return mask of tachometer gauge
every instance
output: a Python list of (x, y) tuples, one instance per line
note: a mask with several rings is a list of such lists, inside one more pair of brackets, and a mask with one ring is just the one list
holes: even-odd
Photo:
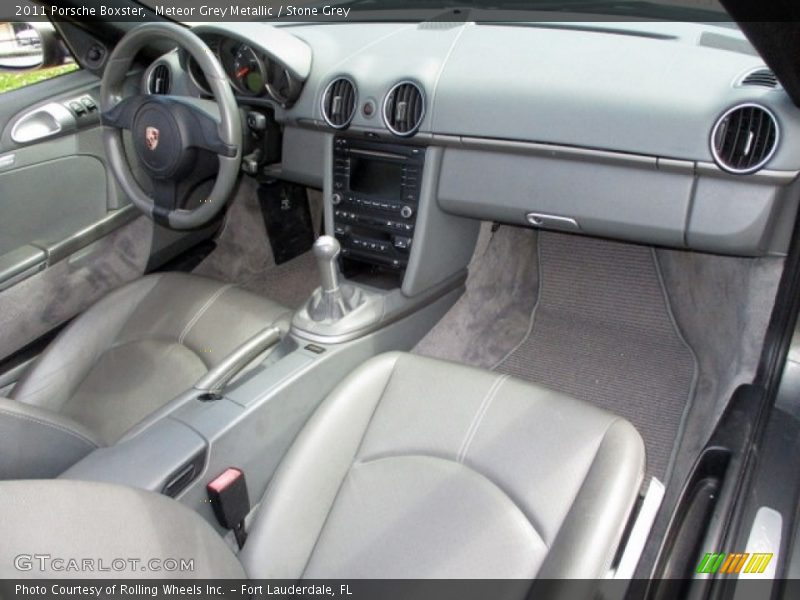
[(235, 85), (242, 92), (249, 95), (257, 95), (265, 92), (265, 79), (264, 66), (261, 60), (250, 46), (241, 43), (235, 51), (232, 67), (232, 74)]

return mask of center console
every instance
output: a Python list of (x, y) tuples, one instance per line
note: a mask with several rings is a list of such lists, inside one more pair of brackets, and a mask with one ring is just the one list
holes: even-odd
[[(326, 147), (324, 182), (325, 235), (319, 237), (312, 248), (321, 285), (292, 317), (291, 328), (263, 359), (249, 360), (262, 346), (246, 344), (233, 352), (213, 381), (202, 380), (127, 433), (117, 444), (92, 451), (60, 477), (111, 482), (162, 492), (193, 508), (224, 534), (208, 501), (207, 483), (232, 466), (246, 472), (250, 498), (261, 498), (287, 449), (322, 399), (342, 377), (372, 356), (388, 350), (410, 350), (441, 319), (462, 294), (467, 265), (475, 247), (480, 222), (442, 212), (437, 195), (444, 149), (433, 144), (425, 148), (337, 136), (319, 131), (317, 143)], [(298, 173), (307, 165), (302, 150), (314, 137), (299, 136), (295, 150), (285, 150), (287, 173)], [(232, 373), (247, 361), (248, 369), (232, 380)], [(264, 343), (275, 341), (273, 334), (264, 331)]]
[(334, 234), (341, 244), (343, 262), (356, 261), (403, 271), (408, 265), (419, 206), (425, 148), (372, 142), (337, 137), (334, 141), (332, 206), (333, 210)]

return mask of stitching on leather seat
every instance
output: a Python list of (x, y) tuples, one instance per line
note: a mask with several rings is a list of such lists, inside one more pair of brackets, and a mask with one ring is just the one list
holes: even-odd
[(0, 409), (0, 413), (8, 415), (12, 417), (40, 424), (63, 432), (73, 436), (95, 448), (99, 447), (96, 443), (78, 432), (67, 427), (50, 422), (42, 419), (38, 419), (29, 415), (25, 415), (4, 409)]
[(457, 455), (457, 462), (463, 463), (470, 446), (482, 422), (485, 415), (497, 394), (502, 384), (511, 376), (507, 375), (502, 375), (495, 380), (482, 401), (465, 435)]
[(535, 518), (524, 510), (522, 502), (514, 497), (514, 496), (494, 479), (473, 466), (456, 461), (449, 457), (426, 453), (412, 453), (401, 452), (379, 455), (361, 461), (352, 468), (361, 468), (380, 461), (387, 460), (409, 458), (423, 458), (458, 464), (465, 469), (473, 473), (483, 480), (484, 480), (499, 491), (520, 513), (528, 523), (533, 531), (537, 536), (548, 551), (550, 550), (550, 546), (543, 535), (544, 529), (543, 525)]
[[(316, 550), (323, 532), (330, 518), (333, 509), (350, 472), (360, 461), (359, 457), (364, 441), (376, 414), (383, 400), (396, 371), (401, 357), (397, 356), (394, 361), (386, 381), (385, 382), (366, 425), (361, 433), (361, 437), (353, 455), (350, 466), (345, 470), (334, 495), (328, 507), (326, 515), (317, 532), (316, 538), (306, 558), (305, 563), (300, 572), (301, 579), (307, 570)], [(352, 375), (350, 382), (352, 382)]]
[(177, 342), (183, 345), (185, 338), (202, 316), (221, 295), (233, 286), (233, 284), (227, 284), (216, 291), (187, 323), (180, 335)]

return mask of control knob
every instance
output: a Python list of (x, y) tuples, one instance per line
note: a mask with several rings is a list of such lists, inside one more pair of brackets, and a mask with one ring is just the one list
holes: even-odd
[(339, 193), (334, 193), (331, 199), (332, 203), (334, 206), (338, 205), (342, 202), (343, 198), (341, 194)]
[(405, 205), (401, 208), (401, 209), (400, 213), (403, 218), (407, 219), (411, 218), (414, 213), (414, 212), (411, 206)]

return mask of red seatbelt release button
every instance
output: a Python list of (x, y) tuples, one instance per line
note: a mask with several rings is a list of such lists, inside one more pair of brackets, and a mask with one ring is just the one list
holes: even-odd
[(250, 503), (244, 473), (239, 469), (230, 467), (207, 484), (207, 493), (216, 517), (222, 527), (233, 530), (239, 547), (243, 546), (246, 539), (246, 533), (244, 525), (245, 518), (250, 510)]

